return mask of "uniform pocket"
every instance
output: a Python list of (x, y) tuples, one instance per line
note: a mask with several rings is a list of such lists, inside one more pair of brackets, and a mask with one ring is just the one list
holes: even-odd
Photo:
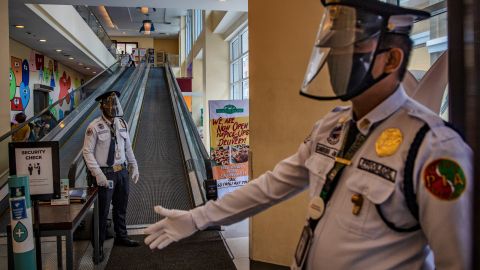
[[(373, 239), (377, 238), (385, 232), (388, 228), (378, 214), (375, 205), (379, 205), (387, 201), (392, 195), (395, 189), (395, 183), (386, 180), (376, 175), (364, 172), (360, 170), (355, 170), (346, 181), (344, 187), (343, 196), (340, 195), (339, 208), (336, 212), (336, 219), (340, 227), (351, 233)], [(354, 203), (352, 201), (352, 197), (356, 194), (360, 194), (363, 198), (363, 202), (361, 205), (361, 209), (358, 215), (353, 214)]]
[(110, 140), (110, 136), (108, 132), (104, 132), (102, 133), (98, 133), (98, 140), (104, 142), (108, 141)]
[(330, 158), (320, 155), (312, 155), (307, 159), (305, 163), (305, 167), (309, 170), (310, 196), (311, 197), (319, 195), (322, 188), (325, 182), (327, 173), (333, 168), (334, 164), (334, 160)]

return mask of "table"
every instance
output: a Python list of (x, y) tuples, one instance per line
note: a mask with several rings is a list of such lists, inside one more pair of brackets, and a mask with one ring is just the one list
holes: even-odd
[[(98, 195), (98, 188), (87, 188), (87, 195), (85, 203), (72, 203), (69, 205), (60, 205), (56, 206), (48, 205), (39, 205), (40, 227), (40, 231), (41, 237), (56, 236), (57, 240), (57, 264), (60, 270), (62, 267), (62, 236), (66, 236), (66, 269), (73, 269), (73, 234), (76, 229), (84, 218), (90, 207), (94, 204), (94, 215), (93, 219), (94, 225), (94, 237), (93, 241), (94, 245), (94, 262), (98, 262), (100, 257), (99, 250), (99, 246)], [(11, 238), (8, 237), (9, 258), (13, 258), (13, 250)], [(9, 259), (9, 268), (14, 265), (10, 261), (14, 261)], [(11, 232), (10, 224), (6, 231)]]

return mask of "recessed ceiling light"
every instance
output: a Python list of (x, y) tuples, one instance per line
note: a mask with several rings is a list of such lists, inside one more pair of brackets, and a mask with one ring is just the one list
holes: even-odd
[(91, 73), (95, 74), (98, 72), (94, 71)]
[(221, 2), (226, 2), (226, 0), (218, 0)]
[(48, 40), (44, 39), (41, 39), (38, 41), (42, 42), (46, 42)]
[(20, 29), (24, 29), (26, 27), (23, 25), (14, 25), (15, 27)]
[(92, 68), (88, 67), (85, 67), (85, 69), (90, 70)]
[(62, 50), (61, 49), (57, 49), (54, 51), (58, 52), (62, 52)]
[(74, 57), (69, 57), (68, 59), (72, 60), (76, 59)]
[(83, 66), (83, 63), (79, 62), (78, 65)]
[(122, 32), (122, 34), (126, 34), (126, 32)]

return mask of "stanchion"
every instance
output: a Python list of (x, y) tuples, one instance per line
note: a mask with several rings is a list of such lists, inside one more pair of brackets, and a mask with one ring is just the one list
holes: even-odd
[(29, 185), (29, 180), (28, 176), (9, 176), (9, 187), (10, 197), (9, 197), (11, 213), (11, 235), (13, 251), (13, 260), (15, 269), (37, 269), (36, 259), (32, 221), (32, 215)]

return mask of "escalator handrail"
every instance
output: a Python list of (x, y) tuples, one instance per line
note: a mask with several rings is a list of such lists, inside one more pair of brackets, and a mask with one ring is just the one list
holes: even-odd
[[(29, 123), (38, 118), (45, 113), (53, 108), (61, 102), (65, 101), (67, 99), (68, 95), (66, 95), (66, 96), (61, 99), (60, 99), (53, 103), (49, 106), (19, 125), (19, 126), (12, 130), (11, 130), (0, 136), (0, 142), (8, 138)], [(70, 93), (74, 93), (77, 91), (82, 89), (89, 84), (94, 80), (108, 71), (111, 71), (111, 69), (114, 65), (119, 64), (119, 63), (118, 59), (116, 62), (86, 82), (82, 85), (71, 91)]]
[[(203, 143), (199, 135), (198, 131), (196, 132), (192, 132), (194, 135), (196, 142), (202, 146), (204, 147), (199, 147), (201, 151), (203, 158), (207, 160), (210, 160), (209, 155), (205, 148)], [(172, 80), (176, 91), (178, 96), (182, 96), (177, 80)], [(196, 128), (192, 118), (190, 117), (186, 117), (187, 120), (190, 127), (190, 129)], [(167, 67), (173, 79), (175, 77), (171, 68), (169, 64), (167, 62)], [(184, 102), (180, 102), (180, 103), (183, 108), (182, 109), (184, 112), (188, 110), (185, 103)]]

